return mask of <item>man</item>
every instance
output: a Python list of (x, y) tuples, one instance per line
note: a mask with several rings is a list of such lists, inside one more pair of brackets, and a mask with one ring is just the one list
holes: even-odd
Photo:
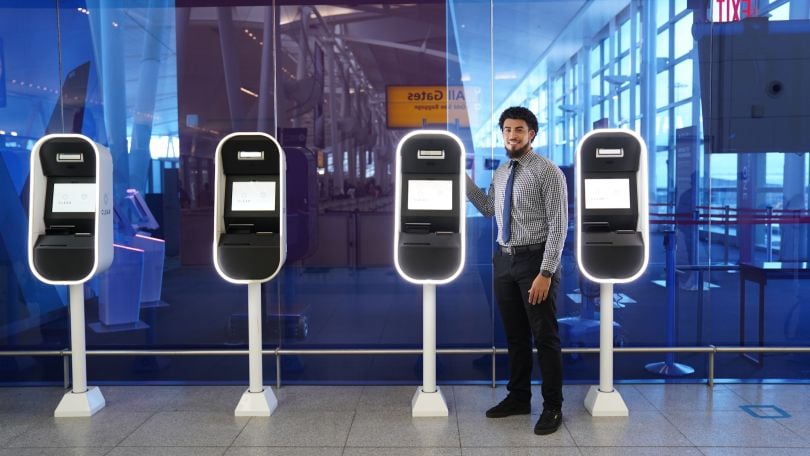
[(554, 163), (534, 152), (531, 145), (538, 128), (536, 116), (524, 107), (511, 107), (502, 112), (499, 123), (509, 161), (497, 167), (487, 195), (467, 177), (467, 197), (484, 216), (495, 216), (498, 229), (496, 250), (494, 258), (494, 291), (507, 339), (510, 374), (507, 398), (485, 412), (488, 418), (497, 418), (530, 413), (532, 357), (532, 336), (535, 340), (542, 377), (543, 411), (533, 430), (538, 435), (552, 434), (562, 423), (562, 360), (556, 315), (556, 300), (560, 279), (560, 259), (567, 231), (567, 195), (564, 174)]

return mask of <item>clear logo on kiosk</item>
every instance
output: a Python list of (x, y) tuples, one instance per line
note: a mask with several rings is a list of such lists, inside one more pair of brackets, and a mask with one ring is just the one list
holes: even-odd
[(52, 212), (57, 213), (90, 213), (95, 212), (95, 183), (54, 183), (53, 190)]
[(268, 181), (235, 181), (232, 185), (232, 198), (231, 211), (276, 211), (276, 182)]
[(453, 209), (453, 204), (452, 180), (408, 180), (408, 193), (407, 210), (449, 211)]
[(630, 192), (630, 183), (629, 179), (585, 179), (584, 183), (585, 187), (585, 209), (631, 209)]

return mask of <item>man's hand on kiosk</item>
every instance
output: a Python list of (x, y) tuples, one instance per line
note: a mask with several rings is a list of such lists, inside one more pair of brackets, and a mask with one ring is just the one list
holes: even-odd
[(532, 306), (543, 301), (547, 298), (551, 283), (551, 277), (544, 277), (540, 272), (532, 283), (532, 285), (529, 291), (529, 302)]
[(476, 187), (476, 185), (474, 181), (472, 179), (469, 174), (465, 173), (466, 181), (467, 188), (472, 188)]

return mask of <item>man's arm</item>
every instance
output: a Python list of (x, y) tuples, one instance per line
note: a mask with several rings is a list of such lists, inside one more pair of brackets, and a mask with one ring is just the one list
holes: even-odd
[(556, 167), (548, 174), (547, 179), (542, 183), (545, 203), (545, 211), (548, 222), (548, 237), (546, 241), (544, 256), (541, 266), (541, 271), (544, 270), (555, 273), (559, 267), (568, 227), (568, 198), (565, 178), (561, 170)]
[(546, 300), (551, 284), (552, 276), (560, 266), (561, 255), (567, 233), (568, 216), (567, 211), (567, 192), (565, 178), (561, 171), (556, 166), (540, 184), (543, 191), (546, 217), (548, 221), (548, 233), (540, 272), (533, 281), (529, 291), (528, 299), (530, 304), (534, 305)]
[(490, 186), (488, 193), (485, 194), (479, 187), (477, 187), (471, 178), (465, 174), (466, 180), (466, 190), (468, 199), (479, 211), (483, 215), (487, 217), (492, 217), (494, 214), (494, 200), (493, 196), (494, 192), (494, 181)]

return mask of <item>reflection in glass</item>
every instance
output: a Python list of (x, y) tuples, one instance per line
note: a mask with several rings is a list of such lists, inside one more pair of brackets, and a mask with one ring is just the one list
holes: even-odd
[[(772, 61), (773, 77), (764, 82), (739, 69), (715, 78), (721, 60), (701, 55), (692, 30), (704, 28), (718, 37), (761, 21), (801, 32), (809, 17), (801, 2), (760, 2), (760, 17), (735, 24), (703, 23), (713, 12), (686, 9), (702, 2), (550, 1), (535, 2), (459, 0), (407, 3), (266, 2), (260, 6), (232, 6), (228, 2), (156, 1), (129, 6), (96, 1), (69, 8), (64, 1), (39, 0), (0, 6), (0, 154), (6, 173), (0, 173), (0, 201), (9, 221), (0, 228), (0, 287), (9, 304), (0, 313), (0, 338), (8, 347), (41, 346), (63, 348), (67, 340), (64, 292), (31, 283), (17, 235), (24, 230), (28, 150), (46, 132), (82, 132), (112, 149), (114, 157), (118, 238), (149, 253), (151, 269), (142, 276), (163, 278), (162, 285), (143, 285), (136, 315), (149, 329), (87, 333), (91, 345), (147, 347), (240, 347), (246, 341), (246, 322), (239, 292), (218, 280), (211, 265), (214, 147), (225, 134), (242, 129), (275, 135), (288, 153), (290, 260), (265, 295), (267, 347), (419, 347), (419, 291), (402, 283), (391, 270), (393, 151), (401, 135), (422, 127), (448, 129), (462, 138), (468, 151), (467, 170), (476, 185), (488, 189), (495, 164), (505, 159), (496, 119), (505, 107), (522, 103), (535, 110), (540, 123), (534, 150), (565, 168), (579, 137), (595, 127), (636, 127), (650, 144), (653, 212), (672, 214), (691, 172), (696, 170), (697, 216), (692, 209), (687, 261), (678, 264), (677, 285), (666, 284), (664, 230), (673, 220), (664, 217), (653, 227), (651, 272), (616, 302), (619, 344), (662, 346), (665, 315), (646, 302), (665, 302), (669, 290), (678, 294), (680, 344), (739, 344), (739, 276), (709, 268), (716, 262), (733, 269), (743, 261), (806, 261), (810, 258), (808, 153), (797, 134), (772, 135), (773, 130), (754, 126), (740, 130), (755, 138), (742, 150), (720, 150), (733, 136), (703, 130), (703, 118), (716, 123), (722, 107), (738, 109), (735, 122), (801, 113), (786, 108), (806, 106), (805, 39), (779, 46), (785, 57)], [(461, 279), (439, 298), (439, 346), (487, 347), (504, 345), (490, 290), (494, 232), (491, 220), (469, 210), (469, 262)], [(282, 368), (285, 381), (402, 381), (418, 377), (414, 359), (352, 359), (333, 369), (334, 358), (287, 358)], [(786, 287), (767, 286), (768, 345), (809, 343), (810, 321), (801, 305), (810, 294), (809, 281), (791, 277)], [(598, 311), (597, 295), (579, 276), (568, 245), (564, 252), (559, 317), (587, 319)], [(111, 378), (136, 372), (145, 379), (206, 379), (205, 360), (126, 360), (104, 374)], [(481, 380), (492, 370), (489, 358), (447, 357), (446, 379)], [(778, 357), (770, 357), (757, 373), (732, 360), (729, 374), (752, 379), (761, 374), (801, 377)], [(583, 356), (569, 358), (569, 376), (587, 381), (596, 370)], [(567, 346), (595, 346), (594, 335), (577, 327), (563, 336)], [(617, 377), (649, 378), (635, 358), (618, 366)], [(748, 62), (766, 65), (762, 51), (774, 38), (748, 46)], [(90, 322), (108, 305), (99, 292), (87, 305)], [(391, 112), (390, 87), (406, 95), (402, 112)], [(675, 141), (677, 130), (696, 126), (695, 141)], [(229, 380), (241, 361), (229, 360), (217, 380)], [(775, 81), (790, 89), (781, 96), (759, 88)], [(62, 366), (45, 363), (46, 378), (59, 380)], [(756, 324), (749, 320), (742, 339), (752, 341)], [(12, 371), (20, 379), (33, 377), (33, 369)], [(703, 301), (702, 328), (697, 322), (699, 300)], [(404, 124), (393, 125), (394, 114), (403, 114)], [(137, 210), (127, 195), (140, 195)], [(709, 94), (709, 80), (720, 83)]]

